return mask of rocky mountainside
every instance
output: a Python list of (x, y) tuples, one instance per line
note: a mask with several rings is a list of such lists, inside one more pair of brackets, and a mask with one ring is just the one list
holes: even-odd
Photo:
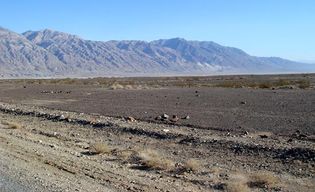
[(28, 40), (23, 36), (0, 27), (0, 77), (6, 77), (31, 76), (29, 77), (62, 75), (67, 70), (71, 71), (66, 67), (65, 63), (61, 62), (57, 57), (48, 51), (41, 47), (33, 43)]
[(105, 42), (85, 40), (77, 36), (61, 32), (51, 30), (33, 31), (28, 31), (22, 34), (18, 34), (0, 27), (0, 75), (3, 77), (36, 77), (59, 76), (111, 76), (124, 75), (128, 76), (141, 75), (186, 75), (190, 74), (195, 75), (201, 74), (205, 75), (235, 73), (250, 73), (307, 72), (304, 64), (278, 58), (264, 58), (251, 56), (239, 49), (235, 48), (222, 46), (213, 42), (199, 41), (188, 41), (184, 39), (177, 38), (147, 42), (143, 41), (109, 41)]

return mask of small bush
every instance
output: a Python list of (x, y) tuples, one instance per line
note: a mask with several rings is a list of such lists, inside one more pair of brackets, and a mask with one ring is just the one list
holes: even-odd
[(9, 122), (5, 121), (1, 123), (6, 126), (8, 127), (6, 128), (13, 129), (18, 129), (22, 128), (22, 125), (19, 124), (15, 122)]
[(174, 166), (174, 162), (162, 156), (157, 152), (152, 150), (145, 150), (147, 151), (140, 152), (137, 157), (138, 158), (138, 162), (143, 166), (149, 169), (160, 170), (169, 170), (173, 168)]
[(138, 153), (136, 151), (132, 150), (120, 150), (118, 151), (117, 152), (117, 156), (121, 158), (122, 160), (126, 162), (131, 161), (133, 161), (134, 157), (136, 157)]
[(224, 82), (217, 84), (216, 87), (231, 88), (240, 88), (244, 85), (240, 82), (230, 81), (224, 81)]
[(257, 172), (259, 173), (255, 173), (251, 175), (250, 176), (250, 181), (248, 182), (248, 186), (250, 187), (267, 188), (272, 187), (278, 183), (279, 181), (279, 179), (273, 174), (269, 172)]
[(92, 154), (103, 154), (110, 153), (111, 151), (111, 150), (107, 144), (103, 143), (96, 143), (92, 144), (89, 148), (89, 152)]
[(272, 87), (273, 86), (269, 83), (261, 83), (257, 86), (262, 89), (268, 89)]
[(124, 86), (120, 84), (115, 82), (115, 83), (112, 84), (109, 88), (112, 90), (120, 89), (124, 89)]
[(292, 84), (293, 83), (288, 80), (282, 79), (281, 79), (279, 80), (278, 81), (274, 83), (274, 86), (280, 87), (283, 86), (287, 86)]
[(304, 89), (312, 87), (311, 86), (311, 84), (309, 80), (301, 80), (297, 82), (299, 85), (298, 87), (301, 89)]
[(251, 191), (247, 185), (245, 184), (247, 183), (241, 182), (231, 182), (227, 183), (227, 191), (230, 192), (249, 192)]
[(199, 161), (195, 159), (189, 159), (189, 160), (185, 162), (184, 166), (185, 170), (195, 172), (199, 170), (200, 170), (201, 166)]

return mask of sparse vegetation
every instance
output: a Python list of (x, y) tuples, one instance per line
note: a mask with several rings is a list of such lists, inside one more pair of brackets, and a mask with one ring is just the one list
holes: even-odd
[(22, 127), (22, 125), (18, 123), (14, 122), (3, 121), (3, 122), (0, 123), (4, 125), (8, 128), (11, 129), (21, 129)]
[(227, 191), (230, 192), (249, 192), (251, 191), (247, 185), (245, 185), (247, 184), (241, 181), (234, 181), (232, 182), (228, 182), (227, 185)]
[(304, 89), (312, 87), (311, 86), (310, 80), (301, 80), (297, 82), (299, 84), (299, 88)]
[(113, 84), (109, 87), (111, 90), (121, 89), (124, 89), (124, 86), (118, 83), (115, 83)]
[(188, 171), (194, 172), (198, 172), (196, 171), (200, 170), (201, 166), (200, 162), (198, 160), (194, 159), (191, 159), (187, 160), (184, 164), (184, 169)]
[(237, 81), (227, 80), (216, 84), (215, 87), (232, 88), (244, 88), (242, 87), (251, 88), (269, 89), (272, 88), (282, 88), (297, 87), (303, 89), (308, 88), (312, 85), (311, 84), (309, 80), (294, 80), (280, 79), (278, 80), (274, 80), (256, 81), (258, 82), (252, 81), (247, 81), (241, 80), (243, 81), (235, 80)]
[(261, 172), (259, 172), (251, 174), (250, 177), (250, 181), (248, 182), (248, 186), (252, 188), (254, 187), (261, 188), (267, 188), (274, 187), (279, 181), (279, 179), (272, 173), (265, 171)]
[(96, 143), (92, 144), (89, 148), (89, 152), (92, 154), (103, 154), (110, 153), (111, 151), (110, 147), (105, 143), (97, 142), (99, 143)]
[(169, 170), (173, 169), (175, 164), (174, 163), (173, 161), (164, 157), (156, 151), (152, 150), (144, 150), (146, 151), (139, 152), (136, 157), (135, 156), (137, 162), (145, 168), (149, 169), (158, 170)]
[(126, 162), (131, 161), (131, 158), (132, 160), (134, 156), (137, 156), (136, 153), (137, 155), (137, 152), (133, 150), (120, 150), (116, 152), (116, 155), (124, 161)]

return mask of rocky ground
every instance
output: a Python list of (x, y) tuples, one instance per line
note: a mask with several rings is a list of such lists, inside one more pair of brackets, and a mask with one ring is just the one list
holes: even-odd
[[(54, 110), (40, 107), (0, 103), (0, 148), (1, 174), (5, 173), (5, 177), (18, 182), (27, 191), (83, 191), (313, 191), (314, 187), (315, 161), (315, 145), (313, 141), (300, 137), (298, 132), (293, 136), (277, 136), (270, 132), (258, 133), (233, 133), (204, 129), (199, 129), (183, 126), (159, 124), (137, 121), (132, 118), (117, 118)], [(95, 143), (101, 145), (101, 149), (95, 148)]]
[[(87, 113), (94, 113), (106, 116), (119, 117), (131, 116), (139, 120), (158, 123), (171, 123), (179, 125), (190, 126), (197, 129), (206, 129), (243, 132), (268, 131), (279, 134), (291, 135), (298, 131), (309, 136), (315, 136), (315, 75), (284, 75), (282, 76), (237, 76), (169, 78), (142, 78), (74, 80), (56, 80), (52, 82), (45, 80), (0, 81), (0, 101), (10, 103), (17, 103), (48, 107), (54, 109)], [(158, 117), (165, 113), (171, 116), (176, 115), (180, 120), (174, 122), (162, 121)], [(306, 88), (299, 88), (301, 82), (309, 82)], [(190, 119), (184, 119), (187, 115)]]
[[(315, 75), (288, 75), (284, 76), (249, 76), (158, 78), (63, 80), (0, 80), (0, 191), (189, 191), (229, 191), (233, 192), (258, 191), (314, 191), (315, 175), (315, 93), (314, 89)], [(302, 87), (300, 81), (310, 82)]]

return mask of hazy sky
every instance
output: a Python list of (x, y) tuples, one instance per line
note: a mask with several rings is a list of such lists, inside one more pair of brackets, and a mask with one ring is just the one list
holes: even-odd
[(197, 40), (214, 41), (221, 44), (240, 48), (253, 55), (262, 56), (277, 56), (297, 60), (308, 60), (315, 61), (315, 0), (0, 0), (0, 26), (19, 32), (23, 32), (27, 30), (37, 30), (48, 28), (76, 34), (86, 39), (97, 40), (127, 39), (146, 40), (151, 40), (164, 38), (181, 37), (191, 40)]

